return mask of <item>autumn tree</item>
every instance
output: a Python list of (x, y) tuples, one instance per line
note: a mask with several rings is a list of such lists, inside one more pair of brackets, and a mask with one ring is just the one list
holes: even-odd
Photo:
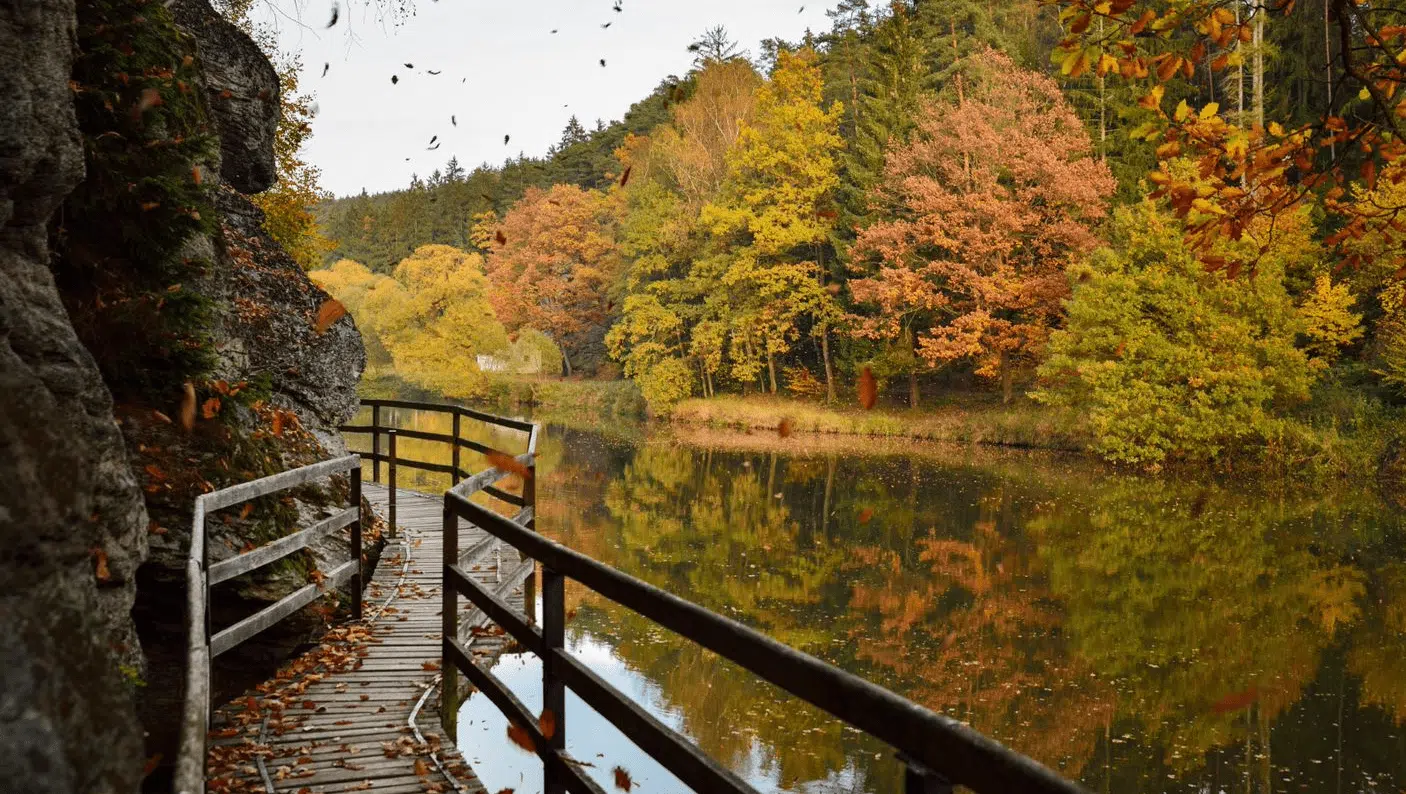
[[(700, 220), (723, 249), (719, 255), (726, 262), (718, 280), (731, 298), (727, 317), (734, 376), (745, 382), (757, 377), (764, 361), (772, 393), (778, 391), (774, 356), (786, 352), (798, 336), (801, 318), (810, 319), (828, 352), (828, 328), (839, 316), (832, 297), (822, 284), (823, 274), (811, 254), (827, 239), (834, 219), (833, 192), (838, 184), (836, 155), (843, 143), (836, 130), (844, 109), (840, 103), (822, 109), (822, 83), (815, 53), (807, 49), (795, 53), (781, 52), (773, 76), (758, 89), (754, 119), (742, 126), (736, 147), (727, 154), (727, 176), (718, 198), (703, 207)], [(827, 378), (831, 369), (826, 355)]]
[(1169, 461), (1211, 461), (1237, 446), (1277, 435), (1276, 410), (1305, 400), (1316, 371), (1305, 352), (1294, 344), (1307, 325), (1283, 286), (1283, 273), (1301, 259), (1319, 257), (1303, 212), (1280, 219), (1281, 224), (1295, 218), (1297, 230), (1282, 230), (1281, 244), (1264, 257), (1256, 277), (1237, 282), (1222, 271), (1207, 271), (1185, 239), (1171, 211), (1149, 200), (1116, 213), (1111, 243), (1069, 273), (1075, 285), (1066, 328), (1052, 335), (1049, 359), (1039, 368), (1043, 387), (1035, 395), (1041, 401), (1074, 406), (1087, 420), (1095, 451), (1112, 461), (1156, 468)]
[(621, 265), (615, 250), (616, 207), (606, 194), (567, 185), (557, 185), (548, 190), (529, 189), (521, 201), (508, 211), (494, 229), (494, 241), (485, 265), (491, 286), (490, 298), (494, 312), (510, 333), (529, 326), (549, 335), (560, 346), (567, 375), (581, 361), (588, 364), (598, 363), (603, 337), (614, 307), (609, 291), (618, 281)]
[(751, 120), (762, 78), (745, 59), (709, 58), (702, 69), (693, 77), (692, 93), (683, 101), (673, 105), (669, 123), (655, 129), (649, 136), (650, 158), (626, 158), (625, 164), (639, 169), (638, 177), (650, 178), (651, 163), (657, 163), (662, 175), (695, 212), (718, 192), (727, 174), (727, 154), (736, 142), (744, 124)]
[(1017, 68), (1007, 56), (989, 50), (966, 61), (941, 96), (922, 110), (912, 141), (890, 153), (880, 199), (889, 217), (862, 230), (855, 245), (856, 269), (864, 276), (849, 283), (856, 301), (873, 306), (878, 312), (854, 318), (857, 336), (892, 341), (910, 332), (918, 356), (930, 367), (962, 359), (975, 360), (978, 374), (998, 378), (1009, 402), (1017, 369), (1038, 357), (1068, 293), (1064, 267), (1096, 246), (1093, 226), (1104, 216), (1106, 198), (1115, 188), (1107, 166), (1089, 156), (1092, 150), (1088, 135), (1050, 78)]
[(357, 318), (373, 328), (388, 351), (398, 375), (418, 386), (450, 396), (465, 398), (482, 396), (487, 382), (476, 357), (498, 353), (509, 345), (503, 326), (494, 317), (488, 296), (482, 258), (445, 245), (422, 246), (398, 265), (392, 277), (379, 277), (360, 299), (361, 313)]
[(336, 246), (323, 235), (312, 207), (330, 196), (320, 187), (320, 169), (302, 158), (302, 148), (312, 134), (314, 96), (300, 91), (299, 79), (302, 63), (298, 53), (279, 50), (275, 30), (269, 26), (256, 24), (251, 15), (254, 0), (224, 0), (225, 12), (237, 26), (250, 35), (275, 66), (279, 79), (280, 113), (273, 144), (277, 178), (273, 186), (263, 192), (249, 197), (264, 213), (264, 228), (305, 271), (322, 265), (325, 256)]

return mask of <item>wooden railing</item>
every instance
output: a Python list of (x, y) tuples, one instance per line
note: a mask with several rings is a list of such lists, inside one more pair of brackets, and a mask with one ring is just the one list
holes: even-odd
[[(387, 464), (387, 484), (389, 491), (389, 524), (394, 532), (396, 517), (397, 466), (402, 466), (435, 473), (448, 474), (450, 487), (470, 477), (472, 473), (461, 466), (462, 450), (468, 450), (486, 455), (506, 453), (485, 444), (462, 437), (462, 420), (469, 419), (485, 424), (527, 433), (527, 451), (534, 454), (538, 438), (538, 426), (530, 422), (498, 416), (457, 405), (386, 399), (363, 399), (360, 404), (371, 409), (371, 425), (344, 425), (338, 429), (345, 434), (370, 435), (371, 449), (358, 453), (365, 459), (372, 461), (372, 477), (374, 482), (381, 483), (381, 463)], [(392, 424), (383, 424), (383, 413), (388, 410), (403, 410), (451, 416), (452, 432), (447, 434), (396, 427)], [(397, 441), (400, 437), (444, 443), (450, 447), (450, 464), (404, 458), (398, 454)], [(491, 485), (485, 492), (501, 499), (512, 496)]]
[[(905, 793), (946, 794), (957, 784), (983, 794), (1075, 794), (1085, 789), (962, 724), (744, 626), (547, 539), (533, 531), (533, 477), (525, 478), (527, 505), (512, 519), (468, 499), (509, 473), (494, 468), (446, 492), (444, 499), (443, 642), (444, 701), (441, 712), (445, 733), (457, 741), (458, 672), (485, 694), (512, 723), (527, 733), (544, 766), (545, 794), (604, 792), (566, 752), (565, 691), (567, 687), (695, 792), (756, 792), (753, 787), (616, 689), (565, 650), (565, 583), (568, 578), (743, 667), (767, 681), (894, 747), (905, 768)], [(464, 595), (516, 641), (542, 659), (544, 709), (552, 718), (532, 714), (498, 678), (479, 664), (458, 637), (456, 595)], [(472, 579), (458, 558), (457, 537), (460, 519), (483, 530), (541, 564), (542, 626), (533, 625), (533, 599), (529, 590), (526, 615), (509, 606), (501, 588), (490, 589)], [(517, 459), (532, 468), (531, 455)]]
[[(204, 494), (195, 499), (187, 568), (187, 653), (186, 686), (180, 748), (175, 767), (174, 790), (179, 794), (198, 794), (204, 790), (206, 743), (211, 707), (211, 660), (306, 606), (326, 591), (349, 582), (354, 620), (361, 617), (362, 570), (361, 565), (362, 530), (365, 517), (361, 512), (361, 457), (348, 455)], [(213, 512), (344, 472), (350, 473), (350, 506), (310, 527), (278, 539), (236, 557), (210, 564), (205, 530), (207, 517)], [(318, 538), (351, 525), (348, 561), (335, 568), (319, 583), (309, 584), (231, 626), (216, 631), (211, 623), (210, 599), (212, 586), (278, 561), (306, 547)]]

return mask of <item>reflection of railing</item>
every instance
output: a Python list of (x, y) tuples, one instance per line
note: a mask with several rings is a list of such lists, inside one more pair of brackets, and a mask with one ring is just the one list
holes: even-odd
[[(384, 399), (363, 399), (360, 404), (372, 410), (371, 425), (345, 425), (338, 428), (342, 433), (369, 434), (371, 438), (371, 449), (358, 454), (372, 462), (373, 481), (379, 483), (381, 462), (388, 463), (389, 525), (393, 532), (396, 525), (396, 479), (397, 465), (425, 471), (450, 475), (451, 486), (472, 474), (461, 467), (461, 450), (467, 449), (487, 455), (509, 455), (487, 445), (461, 437), (461, 420), (467, 418), (490, 425), (528, 433), (528, 453), (535, 452), (538, 434), (536, 424), (498, 416), (455, 405)], [(382, 408), (408, 410), (452, 417), (452, 431), (449, 435), (382, 424)], [(403, 458), (397, 455), (397, 437), (410, 438), (448, 444), (451, 450), (451, 463), (447, 464)], [(490, 485), (482, 490), (506, 502), (517, 498)], [(381, 451), (381, 439), (384, 435), (387, 440), (385, 453)]]
[[(446, 701), (442, 710), (445, 730), (455, 736), (456, 689), (450, 685), (455, 671), (461, 672), (529, 737), (543, 763), (546, 793), (603, 791), (565, 751), (565, 687), (570, 687), (583, 701), (695, 791), (755, 792), (751, 786), (631, 700), (565, 651), (565, 582), (567, 577), (736, 663), (764, 679), (895, 747), (905, 767), (905, 792), (950, 792), (955, 784), (980, 792), (1083, 792), (1078, 785), (956, 721), (933, 712), (887, 690), (538, 535), (530, 527), (531, 509), (511, 519), (468, 500), (473, 491), (509, 473), (492, 469), (445, 493), (444, 524), (445, 541), (443, 665)], [(540, 629), (506, 603), (503, 597), (473, 580), (449, 552), (461, 518), (542, 564), (542, 625)], [(464, 595), (516, 640), (543, 660), (544, 714), (535, 718), (500, 680), (477, 663), (455, 634), (455, 593)]]
[[(179, 794), (203, 793), (211, 690), (211, 659), (245, 641), (306, 606), (325, 591), (350, 581), (353, 619), (361, 619), (361, 554), (363, 517), (361, 513), (361, 463), (358, 455), (348, 455), (204, 494), (195, 499), (187, 573), (187, 622), (188, 640), (185, 695), (180, 747), (175, 770), (175, 791)], [(344, 472), (351, 474), (349, 507), (307, 528), (275, 540), (233, 558), (209, 564), (205, 528), (208, 513), (303, 485), (320, 478)], [(215, 633), (211, 624), (210, 595), (212, 586), (263, 567), (309, 546), (314, 540), (351, 525), (350, 550), (351, 559), (331, 571), (321, 582), (309, 584), (233, 625)]]

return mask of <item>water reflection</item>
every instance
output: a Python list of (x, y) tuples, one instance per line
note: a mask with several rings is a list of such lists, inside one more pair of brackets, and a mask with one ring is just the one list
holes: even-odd
[[(865, 455), (856, 450), (785, 455), (787, 441), (755, 438), (715, 439), (706, 446), (553, 425), (542, 440), (539, 528), (586, 553), (960, 719), (1102, 792), (1401, 791), (1406, 776), (1406, 565), (1401, 521), (1365, 489), (1324, 492), (1118, 477), (1056, 460), (944, 453)], [(898, 789), (898, 767), (883, 747), (806, 708), (728, 663), (588, 594), (571, 589), (571, 641), (605, 649), (626, 678), (651, 692), (649, 703), (713, 755), (743, 772), (768, 771), (754, 781), (765, 791), (890, 791)], [(470, 745), (484, 770), (511, 751), (497, 732), (498, 750)]]

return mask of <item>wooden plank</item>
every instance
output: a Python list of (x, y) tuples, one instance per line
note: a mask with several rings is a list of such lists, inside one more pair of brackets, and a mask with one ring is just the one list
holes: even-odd
[(323, 477), (349, 470), (360, 465), (360, 458), (356, 454), (317, 463), (232, 486), (204, 495), (205, 507), (211, 511), (228, 507), (252, 499), (297, 486)]
[(354, 522), (359, 515), (359, 507), (351, 507), (308, 528), (273, 541), (239, 556), (210, 565), (208, 577), (209, 584), (213, 585), (246, 573), (287, 556), (305, 547), (328, 532), (340, 529)]
[(318, 597), (334, 589), (350, 577), (359, 561), (349, 560), (333, 570), (320, 585), (316, 583), (307, 585), (249, 617), (215, 634), (210, 641), (210, 654), (213, 658), (258, 634), (310, 603)]
[(201, 493), (194, 501), (194, 505), (192, 521), (191, 542), (189, 550), (188, 559), (204, 566), (205, 545), (206, 495)]

